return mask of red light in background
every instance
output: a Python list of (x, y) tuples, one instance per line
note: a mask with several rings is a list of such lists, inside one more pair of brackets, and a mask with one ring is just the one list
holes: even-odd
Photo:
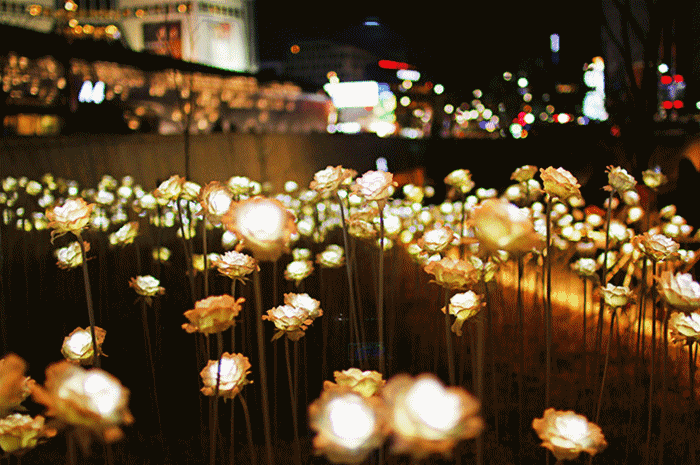
[(684, 80), (682, 75), (676, 75), (672, 78), (677, 82), (683, 82)]
[(673, 103), (670, 101), (663, 101), (662, 105), (664, 109), (671, 109), (673, 107)]
[(682, 101), (678, 100), (675, 100), (673, 103), (673, 107), (677, 109), (683, 108), (684, 105)]
[(394, 61), (390, 60), (379, 60), (378, 64), (380, 68), (387, 69), (409, 69), (410, 67), (407, 63)]
[(671, 76), (665, 75), (661, 77), (661, 83), (665, 85), (671, 84), (672, 80)]

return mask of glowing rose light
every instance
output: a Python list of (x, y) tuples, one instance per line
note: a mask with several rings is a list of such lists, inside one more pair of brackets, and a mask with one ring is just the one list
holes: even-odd
[(114, 246), (118, 245), (123, 246), (133, 243), (134, 240), (138, 234), (139, 223), (135, 221), (124, 224), (124, 225), (117, 231), (109, 235), (109, 240), (110, 244)]
[(0, 360), (0, 417), (6, 414), (16, 408), (26, 399), (29, 394), (28, 388), (31, 387), (32, 382), (25, 376), (26, 364), (23, 359), (14, 354), (9, 354)]
[(667, 182), (667, 179), (665, 175), (661, 173), (660, 169), (649, 169), (642, 172), (643, 180), (646, 185), (652, 189), (656, 189)]
[(571, 265), (572, 270), (577, 273), (580, 277), (585, 278), (592, 278), (597, 277), (598, 264), (595, 259), (589, 258), (584, 258), (579, 259)]
[(694, 312), (687, 314), (675, 312), (670, 317), (669, 322), (670, 334), (673, 342), (682, 342), (688, 344), (700, 340), (700, 314)]
[[(75, 241), (68, 246), (57, 249), (54, 253), (57, 259), (57, 264), (60, 269), (71, 269), (82, 265), (82, 255), (79, 243)], [(90, 249), (90, 244), (87, 242), (83, 242), (86, 254)]]
[(700, 284), (693, 280), (691, 273), (678, 273), (674, 275), (669, 271), (664, 271), (658, 281), (658, 288), (661, 295), (668, 305), (682, 312), (690, 313), (700, 308)]
[(235, 299), (229, 295), (221, 295), (219, 296), (211, 296), (205, 299), (197, 301), (194, 309), (186, 311), (183, 315), (191, 322), (182, 325), (182, 328), (189, 333), (198, 332), (205, 334), (213, 334), (221, 332), (235, 325), (235, 319), (241, 310), (241, 305), (246, 299), (242, 298)]
[(378, 231), (375, 227), (373, 223), (363, 218), (352, 216), (346, 219), (348, 234), (359, 239), (373, 239), (378, 235)]
[(259, 269), (259, 267), (256, 260), (250, 256), (236, 251), (229, 251), (224, 254), (219, 256), (217, 260), (211, 262), (215, 266), (219, 272), (233, 280), (244, 282), (249, 274)]
[(540, 169), (540, 176), (543, 183), (544, 191), (551, 197), (556, 197), (561, 200), (565, 200), (572, 196), (581, 196), (579, 183), (574, 176), (568, 171), (560, 167), (556, 169), (550, 166), (546, 169)]
[(148, 305), (152, 302), (153, 297), (164, 294), (166, 290), (160, 285), (160, 281), (156, 278), (149, 275), (139, 276), (130, 279), (129, 286), (133, 288), (138, 295), (143, 297)]
[(230, 207), (233, 200), (233, 195), (230, 189), (226, 186), (216, 181), (212, 181), (204, 186), (200, 191), (198, 199), (202, 207), (203, 212), (209, 221), (213, 224), (219, 224), (221, 219)]
[(525, 165), (516, 169), (512, 174), (510, 179), (516, 181), (523, 183), (527, 182), (533, 178), (537, 172), (537, 167), (533, 165)]
[(484, 423), (479, 413), (480, 409), (480, 401), (460, 387), (445, 387), (439, 379), (431, 374), (425, 373), (415, 378), (405, 375), (398, 375), (389, 380), (381, 392), (389, 411), (389, 423), (393, 437), (392, 452), (399, 454), (410, 454), (415, 460), (421, 460), (431, 454), (440, 454), (449, 458), (459, 440), (477, 437), (484, 429)]
[(240, 354), (231, 354), (225, 351), (219, 360), (210, 360), (205, 367), (200, 373), (204, 386), (201, 391), (204, 395), (211, 396), (217, 395), (217, 375), (219, 379), (218, 392), (218, 396), (227, 399), (233, 399), (242, 389), (246, 385), (253, 382), (247, 379), (251, 365), (248, 358)]
[(476, 284), (479, 280), (481, 276), (481, 271), (477, 268), (470, 261), (454, 259), (446, 257), (436, 261), (431, 261), (424, 266), (424, 271), (435, 276), (432, 281), (444, 288), (455, 290), (462, 290)]
[(318, 171), (314, 175), (314, 179), (310, 184), (309, 188), (323, 195), (334, 195), (341, 185), (352, 179), (357, 173), (353, 170), (345, 169), (341, 166), (331, 167), (333, 166), (328, 166), (323, 170)]
[(426, 231), (420, 239), (418, 239), (417, 244), (426, 251), (432, 254), (441, 252), (451, 245), (457, 236), (449, 226), (445, 225), (443, 226), (437, 225), (427, 231)]
[(325, 268), (338, 268), (344, 265), (345, 261), (344, 254), (344, 249), (340, 246), (335, 244), (331, 244), (326, 247), (327, 248), (316, 256), (316, 263)]
[(528, 211), (520, 208), (504, 199), (487, 199), (480, 203), (473, 211), (470, 216), (470, 221), (474, 228), (474, 233), (480, 244), (488, 251), (492, 253), (498, 250), (503, 250), (511, 254), (520, 254), (529, 252), (535, 249), (541, 249), (544, 245), (543, 238), (536, 231), (531, 217)]
[[(91, 332), (89, 327), (85, 329), (78, 327), (69, 334), (64, 340), (61, 350), (61, 352), (65, 359), (70, 362), (83, 365), (90, 365), (93, 363), (95, 356)], [(100, 327), (94, 326), (97, 349), (100, 355), (105, 355), (101, 350), (106, 335), (106, 331)]]
[(671, 259), (677, 256), (680, 246), (677, 242), (663, 234), (646, 232), (642, 235), (638, 235), (633, 238), (632, 242), (641, 252), (654, 261), (661, 261)]
[(222, 220), (227, 229), (233, 232), (243, 241), (244, 245), (252, 251), (255, 258), (260, 261), (276, 261), (283, 253), (288, 251), (292, 235), (297, 233), (294, 215), (278, 200), (261, 197), (256, 197), (240, 202), (234, 202), (229, 210), (224, 216)]
[(453, 171), (447, 175), (444, 179), (445, 184), (457, 189), (464, 194), (468, 193), (470, 191), (474, 188), (475, 184), (471, 178), (471, 172), (466, 169), (459, 169)]
[(634, 189), (636, 185), (636, 180), (624, 169), (620, 167), (613, 167), (612, 165), (607, 167), (608, 179), (608, 185), (603, 189), (610, 191), (612, 190), (621, 194)]
[(186, 181), (182, 183), (182, 189), (180, 195), (180, 197), (186, 200), (191, 201), (197, 201), (201, 190), (202, 189), (200, 185), (191, 181)]
[(324, 381), (324, 389), (330, 389), (339, 386), (348, 388), (364, 397), (370, 397), (379, 394), (381, 389), (386, 382), (383, 378), (381, 373), (369, 370), (363, 371), (357, 368), (351, 368), (346, 370), (334, 372), (335, 383), (328, 381)]
[[(273, 341), (285, 335), (292, 341), (296, 341), (305, 335), (305, 331), (313, 321), (311, 309), (303, 307), (295, 307), (288, 304), (273, 308), (267, 311), (267, 315), (262, 315), (262, 320), (267, 320), (272, 322), (278, 330), (272, 338)], [(318, 308), (318, 316), (322, 315), (322, 311)]]
[[(457, 318), (451, 328), (454, 333), (458, 336), (462, 336), (462, 329), (464, 322), (473, 317), (480, 311), (485, 304), (481, 300), (482, 297), (472, 291), (468, 291), (463, 293), (457, 293), (450, 298), (449, 312)], [(441, 312), (446, 313), (446, 307), (443, 307)]]
[(323, 314), (323, 313), (320, 307), (320, 301), (312, 298), (307, 293), (286, 293), (284, 296), (284, 304), (301, 309), (309, 313), (308, 319), (314, 320)]
[(285, 279), (289, 281), (294, 281), (298, 285), (301, 281), (309, 276), (313, 271), (313, 262), (306, 260), (294, 260), (288, 264), (286, 268), (284, 273)]
[(44, 417), (40, 416), (33, 418), (28, 415), (16, 413), (0, 419), (0, 448), (7, 454), (15, 454), (19, 455), (35, 447), (40, 439), (54, 436), (57, 432), (52, 429), (44, 427)]
[(163, 182), (154, 190), (152, 195), (156, 198), (157, 202), (162, 205), (167, 205), (170, 201), (178, 199), (182, 191), (182, 189), (185, 179), (177, 175), (173, 175), (167, 180)]
[(386, 436), (385, 410), (377, 397), (368, 398), (354, 392), (348, 388), (336, 387), (323, 390), (320, 397), (309, 406), (309, 427), (317, 433), (313, 440), (314, 451), (318, 455), (325, 455), (332, 463), (359, 464), (363, 462), (370, 453), (382, 445)]
[(604, 287), (597, 288), (604, 300), (605, 305), (614, 309), (625, 307), (634, 301), (634, 293), (627, 286), (616, 286), (610, 283), (609, 283)]
[(87, 227), (95, 204), (88, 204), (81, 198), (72, 198), (65, 201), (65, 203), (46, 210), (46, 217), (49, 222), (48, 227), (52, 229), (51, 236), (52, 241), (56, 238), (70, 232), (79, 235), (83, 229)]
[(233, 195), (238, 197), (242, 195), (249, 195), (254, 193), (254, 182), (247, 177), (239, 176), (233, 176), (227, 181), (227, 185), (231, 191)]
[(383, 204), (393, 193), (394, 188), (398, 185), (393, 179), (393, 174), (383, 171), (368, 171), (361, 177), (355, 180), (355, 182), (351, 187), (353, 193), (363, 198), (367, 201), (377, 201)]
[(583, 416), (571, 411), (558, 411), (553, 408), (549, 408), (544, 413), (544, 418), (533, 419), (533, 428), (543, 442), (541, 445), (551, 451), (557, 460), (575, 460), (583, 451), (593, 456), (605, 449), (607, 444), (599, 426), (590, 422)]
[(89, 434), (95, 434), (106, 442), (113, 442), (124, 437), (119, 425), (130, 425), (134, 420), (128, 408), (129, 391), (113, 376), (98, 368), (87, 370), (64, 360), (51, 365), (46, 370), (45, 387), (36, 386), (32, 392), (33, 399), (47, 407), (46, 415), (55, 417), (62, 422), (72, 425)]

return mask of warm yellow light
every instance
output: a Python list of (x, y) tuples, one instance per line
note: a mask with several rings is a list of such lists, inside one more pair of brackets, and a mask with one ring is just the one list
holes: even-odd
[(343, 445), (350, 449), (355, 449), (361, 446), (373, 433), (375, 426), (375, 418), (370, 408), (363, 404), (362, 399), (358, 396), (353, 394), (337, 398), (331, 401), (327, 407), (332, 431), (335, 436), (342, 440)]

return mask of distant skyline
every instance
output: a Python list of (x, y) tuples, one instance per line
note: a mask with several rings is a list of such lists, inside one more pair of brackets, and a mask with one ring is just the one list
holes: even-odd
[[(447, 85), (465, 87), (484, 85), (493, 77), (508, 70), (515, 74), (517, 65), (526, 59), (532, 61), (550, 59), (548, 38), (551, 33), (560, 33), (562, 66), (576, 68), (602, 51), (600, 44), (600, 4), (585, 2), (565, 4), (551, 0), (527, 3), (510, 0), (498, 2), (423, 2), (420, 10), (408, 2), (359, 0), (345, 3), (315, 1), (274, 3), (269, 0), (256, 0), (256, 11), (258, 46), (261, 61), (276, 60), (284, 57), (290, 45), (297, 41), (319, 38), (342, 39), (359, 45), (376, 44), (376, 49), (390, 56), (392, 49), (405, 53), (406, 60), (437, 80), (443, 81)], [(362, 26), (367, 17), (375, 17), (382, 26)], [(393, 38), (389, 47), (380, 40), (385, 37)]]

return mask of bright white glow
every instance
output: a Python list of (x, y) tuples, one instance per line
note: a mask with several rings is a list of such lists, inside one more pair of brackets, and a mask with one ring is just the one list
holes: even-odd
[(67, 345), (71, 352), (75, 354), (81, 354), (87, 345), (92, 345), (92, 339), (91, 335), (88, 331), (82, 330), (84, 331), (79, 331), (72, 335), (67, 341)]
[(369, 124), (369, 128), (370, 132), (374, 132), (380, 137), (386, 137), (394, 133), (396, 129), (395, 125), (392, 123), (384, 121), (375, 121)]
[(348, 134), (355, 134), (360, 132), (362, 128), (361, 124), (357, 122), (344, 122), (342, 123), (338, 123), (336, 127), (337, 131)]
[(399, 103), (403, 106), (407, 106), (411, 103), (411, 99), (407, 96), (403, 96), (399, 101)]
[(524, 88), (528, 86), (529, 82), (528, 81), (525, 77), (522, 77), (518, 79), (517, 83), (520, 88)]
[(407, 394), (406, 399), (406, 403), (413, 412), (425, 423), (433, 428), (444, 431), (452, 429), (457, 423), (460, 417), (461, 407), (459, 397), (453, 394), (448, 394), (439, 381), (431, 378), (427, 378), (416, 381)]
[(522, 131), (522, 126), (516, 123), (514, 123), (510, 125), (509, 129), (512, 136), (516, 139), (520, 138)]
[(416, 70), (400, 69), (398, 70), (397, 71), (397, 78), (403, 80), (413, 81), (417, 81), (420, 80), (420, 72)]
[(105, 86), (104, 82), (100, 81), (96, 82), (93, 86), (92, 82), (86, 80), (83, 83), (80, 90), (78, 98), (79, 102), (86, 103), (94, 103), (99, 104), (103, 102), (105, 97)]
[(506, 71), (506, 72), (503, 73), (503, 79), (506, 81), (510, 81), (512, 78), (512, 73)]
[(474, 97), (479, 98), (483, 95), (482, 91), (479, 89), (475, 89), (473, 92)]
[[(227, 358), (223, 358), (211, 365), (208, 369), (208, 374), (215, 383), (218, 373), (220, 386), (232, 383), (238, 380), (239, 376), (239, 366), (233, 359)], [(222, 366), (219, 372), (219, 364)]]
[(92, 371), (87, 376), (83, 384), (85, 392), (91, 400), (91, 404), (98, 412), (104, 416), (108, 416), (112, 414), (120, 401), (121, 395), (121, 388), (108, 378), (104, 373), (97, 371)]
[[(446, 104), (444, 107), (444, 112), (447, 114), (452, 114), (454, 110), (454, 106), (450, 104)], [(700, 102), (698, 102), (698, 105), (700, 105)]]
[(232, 197), (222, 190), (219, 190), (209, 196), (209, 204), (211, 209), (215, 214), (220, 216), (227, 212), (229, 208), (232, 201)]
[(377, 81), (352, 81), (354, 82), (328, 83), (323, 86), (324, 90), (331, 96), (334, 106), (338, 108), (348, 108), (373, 107), (378, 104), (379, 98), (379, 87)]
[(376, 159), (376, 167), (378, 171), (381, 171), (388, 172), (388, 164), (387, 159), (383, 157), (380, 157)]
[(402, 81), (401, 85), (400, 85), (403, 89), (408, 90), (412, 87), (413, 83), (409, 80), (405, 80), (403, 81)]
[(550, 50), (553, 52), (559, 52), (560, 46), (560, 39), (559, 35), (555, 33), (555, 34), (550, 35)]
[(601, 57), (596, 57), (588, 67), (588, 69), (584, 74), (584, 83), (593, 89), (585, 94), (583, 104), (583, 114), (590, 119), (604, 121), (608, 119), (608, 115), (605, 108), (605, 97), (604, 62)]
[(527, 124), (531, 124), (534, 122), (535, 118), (533, 114), (531, 113), (527, 113), (524, 117), (524, 122)]
[(435, 94), (439, 95), (443, 93), (445, 89), (443, 85), (441, 84), (436, 84), (433, 89), (435, 93)]
[(569, 114), (564, 113), (560, 113), (557, 118), (557, 121), (562, 124), (569, 123), (567, 122), (571, 121), (571, 116), (570, 118)]
[(658, 71), (663, 74), (667, 72), (668, 72), (669, 68), (665, 63), (661, 63), (658, 67)]
[(484, 119), (490, 119), (493, 113), (492, 112), (490, 109), (485, 109), (482, 113), (482, 115)]
[(331, 429), (334, 435), (342, 440), (344, 446), (350, 449), (355, 449), (361, 446), (371, 435), (375, 427), (375, 419), (371, 410), (365, 405), (360, 397), (356, 395), (348, 395), (331, 400), (327, 406)]
[(588, 421), (584, 418), (577, 416), (560, 416), (555, 419), (557, 429), (561, 432), (563, 437), (575, 443), (580, 443), (581, 440), (585, 438), (588, 433)]
[(532, 99), (532, 94), (530, 93), (525, 93), (523, 96), (523, 100), (526, 102), (530, 102)]

